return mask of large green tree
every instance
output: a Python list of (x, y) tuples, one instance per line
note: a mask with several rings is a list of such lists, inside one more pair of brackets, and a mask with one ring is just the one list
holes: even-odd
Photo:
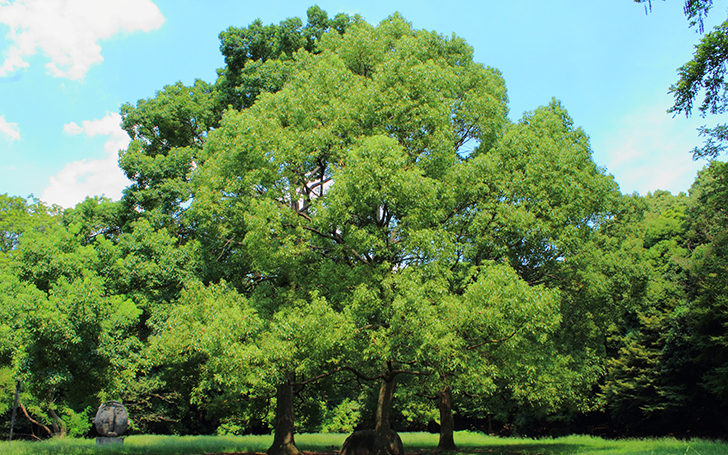
[[(593, 164), (587, 140), (557, 101), (525, 117), (519, 125), (507, 126), (505, 88), (498, 72), (472, 61), (472, 49), (461, 40), (414, 29), (397, 14), (375, 27), (361, 21), (351, 25), (344, 35), (330, 32), (322, 36), (316, 54), (301, 50), (291, 57), (289, 81), (276, 93), (261, 95), (249, 109), (227, 113), (203, 149), (203, 164), (194, 172), (195, 198), (190, 209), (202, 230), (221, 241), (217, 260), (239, 270), (242, 263), (249, 272), (237, 287), (245, 289), (253, 303), (274, 316), (287, 308), (292, 296), (317, 292), (358, 326), (350, 340), (353, 355), (341, 367), (357, 376), (382, 382), (375, 420), (378, 452), (384, 449), (397, 376), (431, 376), (444, 361), (433, 354), (451, 344), (466, 348), (447, 348), (455, 356), (465, 356), (468, 350), (487, 364), (487, 345), (503, 345), (502, 351), (513, 353), (509, 364), (529, 363), (526, 347), (543, 343), (559, 319), (552, 292), (540, 287), (558, 281), (562, 263), (598, 225), (616, 185)], [(481, 331), (442, 324), (445, 303), (466, 298), (491, 274), (491, 267), (506, 267), (502, 293), (503, 305), (512, 305), (513, 319), (483, 319)], [(472, 304), (491, 316), (501, 310), (484, 294)], [(512, 392), (518, 396), (549, 395), (526, 387)], [(532, 312), (532, 319), (519, 320), (519, 312)]]
[(29, 397), (22, 409), (28, 420), (34, 413), (50, 434), (62, 436), (68, 433), (84, 434), (90, 424), (78, 420), (79, 413), (85, 416), (107, 397), (119, 397), (127, 382), (134, 377), (134, 354), (141, 347), (133, 329), (141, 312), (130, 299), (113, 291), (112, 277), (106, 273), (114, 257), (115, 245), (103, 236), (97, 236), (91, 243), (79, 224), (64, 225), (59, 217), (42, 231), (26, 230), (13, 252), (11, 266), (2, 271), (3, 292), (0, 307), (5, 317), (3, 327), (7, 332), (10, 352), (4, 352), (17, 379), (21, 381)]
[[(459, 39), (448, 40), (428, 32), (416, 32), (397, 15), (375, 28), (363, 22), (349, 28), (344, 36), (330, 33), (322, 37), (319, 55), (300, 51), (295, 58), (295, 77), (275, 95), (261, 97), (250, 109), (228, 115), (208, 143), (206, 161), (200, 172), (200, 184), (193, 206), (228, 243), (227, 258), (249, 260), (257, 293), (281, 293), (281, 289), (321, 288), (334, 305), (345, 305), (360, 328), (361, 355), (356, 370), (361, 376), (382, 380), (377, 427), (381, 434), (388, 434), (389, 414), (396, 375), (416, 372), (409, 366), (422, 342), (407, 339), (417, 332), (400, 329), (391, 321), (399, 321), (412, 311), (401, 293), (420, 284), (421, 276), (397, 273), (438, 257), (446, 241), (442, 225), (449, 193), (446, 179), (462, 145), (469, 140), (480, 141), (482, 147), (491, 147), (505, 118), (504, 91), (499, 75), (472, 62), (472, 51)], [(270, 311), (283, 311), (281, 299), (275, 299)]]

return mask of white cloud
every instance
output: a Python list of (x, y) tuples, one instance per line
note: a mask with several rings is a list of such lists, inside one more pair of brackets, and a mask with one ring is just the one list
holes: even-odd
[(83, 128), (79, 126), (74, 122), (70, 122), (70, 123), (64, 125), (63, 130), (64, 133), (72, 135), (81, 134), (84, 130)]
[(21, 140), (20, 131), (17, 123), (10, 123), (6, 121), (3, 115), (0, 115), (0, 132), (4, 136), (9, 140)]
[(106, 158), (99, 160), (82, 160), (69, 163), (56, 175), (49, 178), (49, 185), (43, 192), (40, 199), (51, 204), (57, 204), (64, 207), (72, 207), (83, 200), (88, 196), (98, 196), (103, 195), (115, 200), (120, 199), (123, 189), (131, 183), (118, 166), (118, 151), (128, 146), (130, 139), (126, 133), (120, 126), (121, 118), (119, 114), (108, 112), (104, 118), (88, 121), (83, 121), (81, 127), (74, 122), (64, 125), (63, 130), (66, 134), (76, 135), (82, 133), (88, 136), (104, 135), (109, 137), (104, 146)]
[[(126, 148), (130, 139), (127, 134), (121, 127), (121, 116), (117, 113), (111, 112), (107, 112), (103, 118), (92, 120), (84, 120), (81, 127), (74, 122), (63, 125), (63, 133), (74, 135), (84, 133), (88, 136), (105, 135), (112, 136), (107, 144), (107, 151), (111, 151), (115, 153), (121, 148)], [(117, 142), (124, 145), (116, 147)]]
[(165, 19), (156, 5), (150, 0), (0, 0), (0, 22), (11, 28), (4, 40), (11, 44), (3, 53), (4, 60), (0, 68), (0, 77), (30, 65), (25, 58), (33, 55), (40, 49), (51, 59), (46, 68), (51, 75), (75, 80), (82, 78), (91, 66), (102, 61), (100, 41), (122, 32), (149, 31), (161, 26)]
[(718, 123), (717, 116), (709, 119), (674, 117), (665, 112), (665, 106), (670, 104), (660, 102), (638, 108), (621, 118), (613, 129), (603, 132), (601, 137), (591, 136), (596, 161), (607, 168), (608, 172), (614, 175), (623, 193), (637, 192), (643, 195), (659, 189), (667, 190), (675, 194), (689, 189), (700, 169), (708, 163), (703, 160), (693, 161), (691, 152), (694, 147), (702, 144), (702, 139), (698, 137), (697, 127), (705, 123), (713, 124)]

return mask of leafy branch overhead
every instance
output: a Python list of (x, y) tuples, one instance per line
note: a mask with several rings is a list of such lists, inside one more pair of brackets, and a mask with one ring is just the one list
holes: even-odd
[[(696, 46), (692, 59), (678, 69), (678, 81), (670, 87), (669, 92), (674, 96), (674, 105), (667, 111), (675, 115), (684, 114), (688, 117), (692, 114), (697, 102), (697, 109), (704, 118), (708, 114), (724, 114), (728, 105), (728, 82), (726, 78), (726, 64), (728, 60), (728, 19), (704, 35)], [(700, 158), (715, 159), (728, 148), (725, 132), (728, 125), (720, 124), (712, 128), (704, 126), (699, 129), (700, 136), (707, 137), (704, 145), (693, 150), (694, 159)], [(685, 0), (684, 13), (688, 19), (690, 27), (697, 26), (697, 32), (704, 34), (704, 21), (713, 6), (713, 0)], [(634, 0), (638, 3), (646, 3), (652, 8), (652, 0)], [(697, 101), (702, 96), (702, 102)]]

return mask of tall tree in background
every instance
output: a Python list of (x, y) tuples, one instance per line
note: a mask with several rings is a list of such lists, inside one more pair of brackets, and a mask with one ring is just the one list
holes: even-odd
[(45, 232), (55, 225), (61, 209), (56, 206), (50, 208), (36, 198), (31, 202), (23, 198), (10, 196), (6, 194), (0, 194), (0, 271), (9, 266), (11, 252), (17, 248), (21, 239), (25, 233), (38, 232)]
[(307, 25), (304, 27), (300, 18), (289, 18), (276, 25), (263, 25), (259, 19), (244, 28), (230, 27), (219, 35), (221, 43), (220, 50), (225, 59), (226, 66), (218, 71), (219, 78), (216, 83), (216, 88), (221, 94), (220, 105), (238, 110), (252, 106), (261, 93), (274, 93), (281, 88), (289, 76), (290, 64), (294, 53), (302, 49), (312, 53), (320, 52), (319, 44), (323, 35), (329, 31), (334, 31), (343, 35), (348, 27), (353, 23), (360, 22), (362, 18), (341, 13), (330, 19), (325, 11), (316, 6), (307, 9)]
[[(680, 431), (680, 427), (686, 428), (685, 417), (700, 405), (694, 398), (696, 384), (699, 376), (693, 348), (689, 342), (689, 298), (684, 285), (689, 252), (685, 247), (685, 223), (688, 198), (683, 194), (674, 196), (667, 192), (656, 192), (638, 200), (642, 203), (638, 217), (630, 221), (632, 230), (623, 243), (622, 249), (631, 254), (625, 258), (624, 264), (632, 268), (632, 297), (622, 308), (622, 313), (610, 336), (610, 346), (615, 352), (610, 360), (602, 392), (613, 421), (620, 432), (630, 431), (636, 434), (656, 434)], [(692, 418), (697, 421), (703, 420), (699, 410)]]
[(725, 164), (714, 160), (697, 178), (688, 196), (657, 192), (644, 197), (630, 197), (635, 208), (630, 217), (617, 222), (610, 235), (620, 237), (611, 254), (618, 254), (621, 260), (615, 266), (611, 286), (623, 295), (624, 303), (610, 335), (607, 371), (601, 393), (617, 433), (664, 434), (668, 433), (718, 435), (725, 431), (725, 389), (726, 371), (725, 340), (726, 316), (723, 290), (726, 286), (724, 252)]
[(325, 12), (315, 6), (308, 9), (308, 24), (304, 28), (299, 18), (285, 20), (278, 25), (263, 26), (259, 20), (244, 28), (231, 27), (220, 34), (220, 49), (225, 59), (226, 66), (218, 70), (219, 78), (213, 85), (198, 79), (189, 87), (179, 82), (165, 87), (152, 98), (138, 101), (136, 105), (126, 103), (121, 107), (122, 125), (132, 139), (128, 148), (120, 154), (120, 166), (132, 183), (125, 191), (122, 199), (127, 217), (133, 220), (142, 216), (149, 219), (155, 228), (166, 227), (174, 236), (184, 239), (190, 236), (189, 227), (181, 215), (192, 197), (190, 182), (191, 172), (202, 163), (200, 152), (210, 130), (218, 126), (225, 109), (243, 109), (251, 106), (260, 94), (279, 90), (288, 76), (288, 63), (293, 53), (303, 48), (314, 52), (322, 35), (331, 28), (342, 34), (353, 19), (343, 13), (330, 20)]
[(709, 167), (702, 171), (691, 189), (691, 198), (695, 199), (688, 211), (688, 223), (687, 246), (692, 252), (689, 273), (688, 289), (694, 299), (690, 320), (693, 330), (690, 340), (699, 354), (697, 358), (701, 366), (699, 384), (708, 395), (705, 408), (714, 414), (715, 421), (721, 425), (724, 432), (728, 429), (728, 420), (725, 413), (728, 408), (728, 316), (728, 222), (726, 218), (726, 207), (728, 207), (728, 165), (714, 160)]

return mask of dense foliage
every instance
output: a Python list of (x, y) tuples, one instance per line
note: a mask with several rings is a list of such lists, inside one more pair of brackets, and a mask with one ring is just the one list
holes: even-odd
[(728, 204), (728, 167), (716, 160), (699, 175), (689, 195), (658, 192), (644, 196), (620, 194), (614, 180), (593, 162), (588, 138), (556, 99), (509, 122), (505, 84), (499, 71), (472, 61), (473, 51), (462, 39), (416, 29), (396, 13), (375, 27), (356, 16), (329, 16), (312, 6), (306, 27), (300, 19), (228, 29), (219, 35), (225, 63), (216, 82), (165, 86), (155, 97), (122, 106), (123, 126), (134, 141), (120, 153), (120, 166), (132, 181), (119, 202), (91, 198), (65, 212), (23, 199), (0, 195), (0, 414), (9, 417), (17, 384), (22, 389), (16, 434), (39, 437), (89, 434), (91, 414), (104, 399), (120, 399), (128, 406), (134, 432), (188, 434), (276, 433), (270, 454), (297, 454), (294, 432), (346, 432), (366, 427), (376, 429), (376, 451), (384, 454), (388, 430), (440, 428), (439, 449), (455, 448), (454, 429), (461, 427), (516, 433), (580, 431), (725, 435), (728, 430), (728, 311), (725, 208)]

